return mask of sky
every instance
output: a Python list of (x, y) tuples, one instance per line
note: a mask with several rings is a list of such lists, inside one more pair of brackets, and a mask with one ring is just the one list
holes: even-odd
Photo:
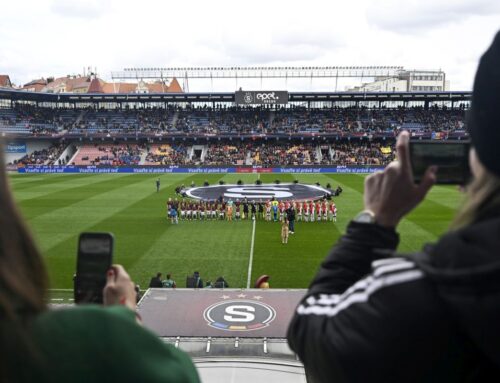
[[(111, 81), (111, 72), (128, 67), (283, 65), (348, 66), (396, 65), (411, 69), (441, 69), (445, 71), (453, 90), (470, 90), (479, 58), (500, 28), (500, 0), (353, 0), (349, 1), (323, 0), (298, 1), (268, 0), (188, 0), (176, 1), (154, 0), (18, 0), (3, 2), (0, 17), (0, 74), (9, 74), (13, 83), (22, 84), (36, 78), (82, 73), (84, 67), (96, 68), (100, 78)], [(332, 89), (334, 80), (316, 79), (259, 83), (228, 81), (217, 81), (213, 84), (190, 80), (189, 91), (231, 91), (240, 86), (246, 88), (285, 88), (308, 91)], [(356, 85), (361, 81), (354, 78), (341, 86)]]

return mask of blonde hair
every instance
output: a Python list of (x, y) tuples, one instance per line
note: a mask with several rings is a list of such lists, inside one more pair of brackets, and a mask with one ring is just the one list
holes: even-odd
[(473, 223), (496, 209), (500, 209), (500, 178), (485, 169), (480, 176), (475, 178), (467, 187), (467, 198), (463, 206), (458, 213), (451, 225), (451, 229), (454, 230), (464, 227)]

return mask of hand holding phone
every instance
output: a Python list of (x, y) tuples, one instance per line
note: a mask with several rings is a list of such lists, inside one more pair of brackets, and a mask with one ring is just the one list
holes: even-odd
[(450, 184), (465, 185), (471, 176), (469, 167), (468, 158), (470, 146), (470, 141), (435, 141), (424, 140), (420, 141), (410, 141), (410, 160), (415, 183), (420, 183), (425, 172), (429, 166), (437, 166), (436, 181), (437, 184)]
[(126, 270), (120, 265), (113, 265), (107, 273), (107, 282), (104, 289), (104, 304), (107, 305), (121, 304), (126, 306), (133, 310), (136, 310), (137, 300), (137, 293), (135, 289), (135, 286)]
[(74, 290), (74, 297), (75, 303), (92, 303), (103, 304), (103, 290), (106, 284), (108, 271), (112, 265), (113, 256), (114, 238), (111, 233), (81, 233), (79, 239), (77, 261), (77, 267)]
[(420, 203), (435, 182), (435, 167), (429, 167), (418, 185), (414, 183), (410, 160), (409, 137), (408, 132), (404, 131), (398, 137), (396, 147), (398, 160), (391, 163), (383, 171), (377, 172), (365, 178), (364, 202), (365, 210), (371, 211), (375, 217), (376, 223), (382, 226), (394, 228), (402, 218)]

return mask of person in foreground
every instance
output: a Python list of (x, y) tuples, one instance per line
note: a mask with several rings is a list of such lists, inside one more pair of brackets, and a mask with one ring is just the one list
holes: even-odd
[(500, 101), (500, 32), (481, 59), (474, 85), (469, 125), (473, 145), (469, 158), (473, 179), (467, 188), (468, 198), (452, 225), (452, 229), (433, 245), (426, 245), (421, 252), (405, 256), (394, 254), (400, 238), (395, 229), (402, 218), (421, 202), (435, 181), (436, 168), (430, 167), (420, 185), (414, 185), (409, 158), (409, 134), (402, 132), (397, 141), (398, 162), (392, 163), (382, 172), (366, 177), (364, 197), (365, 210), (353, 220), (321, 266), (306, 295), (299, 305), (289, 327), (288, 338), (290, 346), (298, 355), (304, 364), (308, 376), (312, 382), (482, 382), (500, 380), (500, 227)]
[(115, 265), (108, 271), (107, 282), (104, 292), (104, 307), (88, 305), (65, 309), (48, 310), (46, 296), (48, 284), (46, 270), (41, 256), (16, 209), (8, 186), (2, 149), (0, 151), (0, 356), (0, 382), (199, 382), (197, 372), (189, 357), (174, 347), (166, 344), (140, 325), (136, 316), (136, 296), (135, 287), (126, 271), (120, 265)]

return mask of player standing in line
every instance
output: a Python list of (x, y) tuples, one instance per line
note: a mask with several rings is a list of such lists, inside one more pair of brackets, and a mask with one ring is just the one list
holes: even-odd
[(214, 208), (215, 214), (214, 219), (217, 220), (218, 218), (219, 207), (219, 203), (216, 199), (214, 202)]
[(191, 205), (191, 220), (196, 220), (197, 218), (197, 206), (196, 202), (192, 202)]
[(171, 218), (171, 223), (174, 224), (178, 224), (178, 215), (177, 206), (174, 204), (172, 204), (171, 213), (170, 212)]
[(259, 201), (258, 206), (259, 217), (264, 220), (265, 218), (264, 207), (264, 203)]
[(239, 200), (236, 200), (235, 205), (235, 220), (239, 221), (241, 218), (241, 204)]
[(220, 203), (219, 208), (219, 220), (224, 220), (224, 214), (226, 205), (225, 202), (221, 202), (223, 203)]
[(330, 209), (331, 219), (333, 222), (337, 222), (337, 208), (334, 202), (332, 200), (332, 203), (330, 205)]
[(328, 221), (328, 203), (325, 198), (325, 200), (323, 202), (322, 207), (323, 219), (324, 221)]
[(232, 221), (233, 215), (233, 203), (232, 199), (229, 199), (227, 203), (227, 215), (226, 217), (228, 221)]
[(171, 216), (172, 202), (171, 198), (169, 198), (166, 205), (167, 216), (168, 217), (166, 218), (171, 220)]
[(321, 221), (321, 205), (320, 201), (317, 201), (316, 204), (316, 219), (317, 221)]
[(179, 205), (180, 212), (180, 216), (181, 220), (185, 220), (186, 211), (185, 208), (185, 201), (181, 201)]
[(309, 222), (309, 218), (310, 214), (309, 205), (307, 201), (304, 201), (302, 205), (303, 207), (304, 214), (304, 218), (305, 222)]
[(285, 205), (283, 201), (280, 201), (279, 204), (280, 217), (280, 221), (282, 221), (285, 217)]
[(278, 206), (279, 204), (277, 200), (276, 201), (274, 197), (272, 197), (271, 206), (272, 206), (273, 214), (273, 219), (275, 223), (278, 219)]
[(281, 236), (282, 244), (286, 244), (288, 243), (289, 231), (289, 224), (287, 219), (283, 219), (282, 221), (281, 230)]
[(302, 221), (303, 219), (303, 205), (300, 201), (295, 204), (296, 205), (297, 217), (297, 221)]
[(256, 214), (257, 210), (256, 203), (255, 201), (252, 201), (250, 206), (251, 212), (251, 218), (253, 222), (256, 218)]
[(246, 198), (247, 197), (245, 197), (242, 204), (243, 204), (243, 211), (242, 218), (243, 220), (248, 218), (249, 212), (248, 202)]
[(191, 220), (196, 220), (197, 212), (197, 207), (195, 202), (191, 202)]
[(266, 204), (266, 218), (265, 218), (267, 222), (270, 222), (271, 220), (271, 201), (267, 201)]
[(157, 194), (160, 190), (160, 179), (159, 177), (156, 181), (156, 186)]
[(215, 202), (211, 201), (213, 202), (210, 202), (210, 219), (212, 220), (216, 219), (216, 213)]
[(201, 201), (197, 203), (197, 215), (199, 220), (203, 219), (202, 218), (201, 215), (202, 207), (202, 203)]
[(206, 213), (205, 211), (206, 209), (205, 202), (201, 202), (200, 205), (200, 220), (204, 221), (206, 217)]
[(314, 201), (311, 200), (309, 204), (310, 218), (310, 222), (314, 222), (315, 220), (315, 208)]

